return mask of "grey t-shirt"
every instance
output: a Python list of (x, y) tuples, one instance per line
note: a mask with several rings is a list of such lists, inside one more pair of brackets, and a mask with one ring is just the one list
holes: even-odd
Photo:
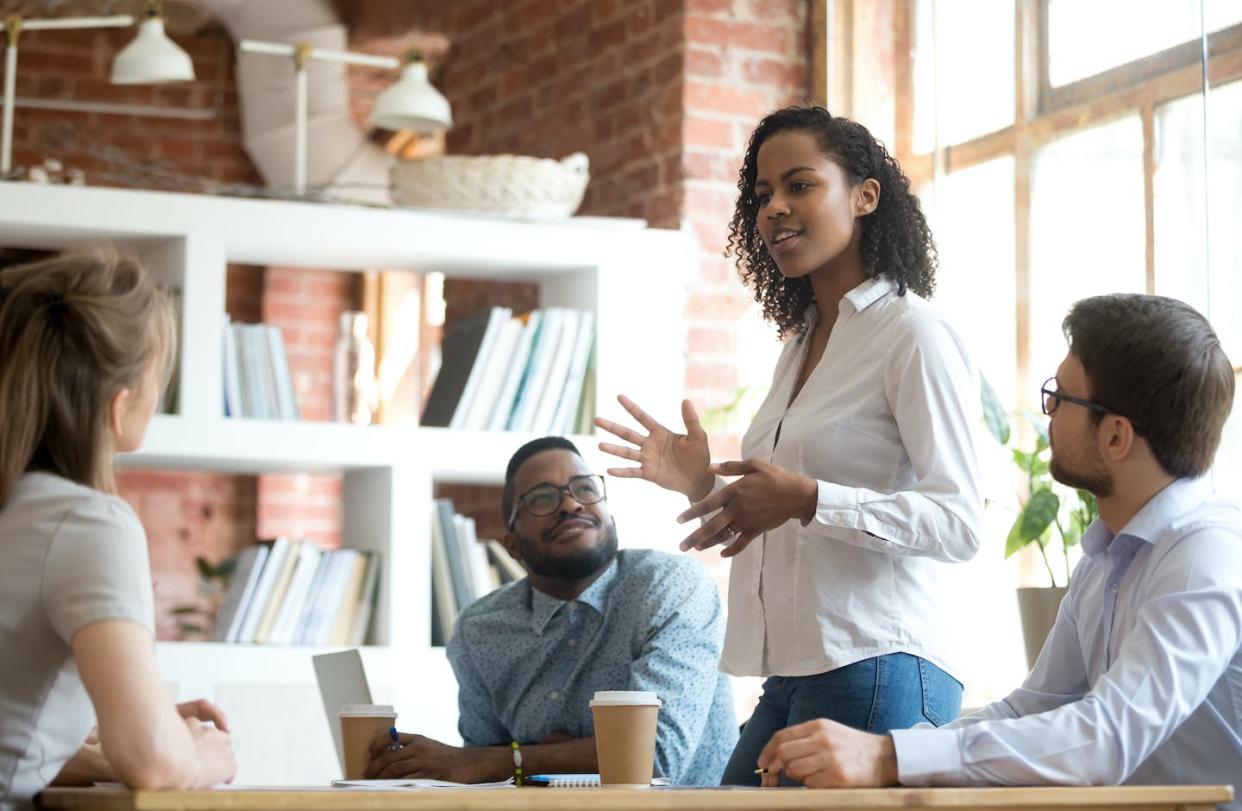
[(26, 807), (34, 795), (45, 787), (79, 748), (95, 722), (95, 714), (76, 667), (69, 641), (78, 630), (101, 620), (130, 620), (154, 630), (153, 594), (145, 533), (134, 511), (120, 499), (49, 474), (29, 473), (20, 478), (0, 512), (0, 811)]

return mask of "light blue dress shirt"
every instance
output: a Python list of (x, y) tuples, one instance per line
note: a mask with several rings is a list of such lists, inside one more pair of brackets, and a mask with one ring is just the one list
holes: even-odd
[[(1001, 701), (939, 729), (920, 728), (894, 732), (900, 780), (905, 785), (1023, 785), (1206, 784), (1242, 784), (1242, 507), (1213, 498), (1206, 480), (1176, 480), (1148, 502), (1114, 538), (1102, 522), (1096, 521), (1083, 536), (1083, 554), (1049, 637), (1023, 686)], [(1242, 801), (1227, 807), (1242, 810)]]
[(556, 730), (580, 738), (594, 735), (590, 701), (596, 690), (656, 691), (660, 700), (655, 767), (677, 785), (717, 785), (738, 736), (728, 679), (718, 669), (724, 624), (718, 589), (700, 564), (692, 559), (649, 550), (622, 550), (608, 570), (574, 601), (562, 601), (533, 589), (526, 578), (478, 599), (461, 614), (446, 652), (459, 684), (459, 731), (467, 747), (539, 742)]

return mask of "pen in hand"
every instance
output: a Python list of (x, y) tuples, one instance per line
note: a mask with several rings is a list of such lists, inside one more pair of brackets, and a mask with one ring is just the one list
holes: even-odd
[(391, 741), (388, 748), (390, 752), (402, 749), (403, 746), (400, 742), (398, 732), (395, 727), (390, 727), (389, 734)]

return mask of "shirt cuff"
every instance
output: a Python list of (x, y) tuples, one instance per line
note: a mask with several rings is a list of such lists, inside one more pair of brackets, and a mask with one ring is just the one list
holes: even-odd
[(893, 730), (889, 733), (893, 740), (897, 761), (899, 782), (904, 786), (913, 787), (935, 785), (959, 785), (964, 782), (962, 772), (962, 729), (920, 729)]
[[(818, 491), (816, 512), (813, 520), (824, 525), (856, 528), (857, 522), (858, 499), (856, 490), (836, 484), (817, 480)], [(804, 527), (811, 522), (803, 522)]]

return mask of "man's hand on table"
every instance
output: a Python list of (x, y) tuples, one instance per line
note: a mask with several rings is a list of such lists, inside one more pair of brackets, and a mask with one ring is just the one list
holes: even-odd
[(762, 775), (762, 786), (779, 786), (782, 771), (805, 786), (818, 788), (839, 787), (880, 787), (897, 785), (898, 771), (894, 744), (890, 736), (862, 732), (826, 719), (817, 719), (783, 729), (774, 735), (759, 755), (758, 765), (768, 771)]

